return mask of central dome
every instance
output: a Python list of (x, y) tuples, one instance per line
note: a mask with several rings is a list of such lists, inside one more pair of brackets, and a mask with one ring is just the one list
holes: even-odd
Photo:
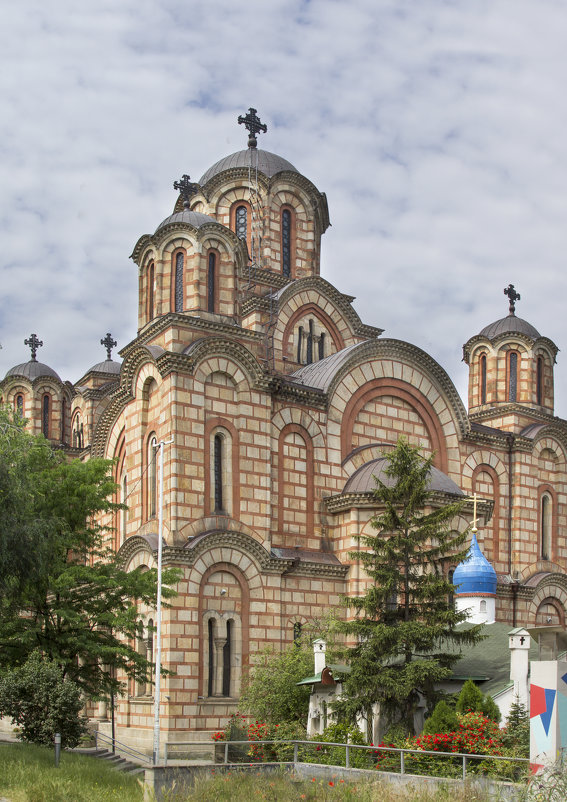
[(236, 152), (218, 161), (203, 174), (198, 183), (203, 186), (214, 177), (224, 171), (235, 168), (249, 167), (256, 168), (267, 177), (270, 178), (276, 174), (283, 171), (299, 172), (289, 161), (275, 154), (261, 149), (248, 148), (244, 150)]

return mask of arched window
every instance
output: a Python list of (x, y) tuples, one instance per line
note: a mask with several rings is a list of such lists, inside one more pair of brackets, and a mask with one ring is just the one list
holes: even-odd
[(184, 256), (182, 252), (178, 252), (175, 257), (175, 278), (174, 311), (179, 312), (183, 311), (184, 303)]
[(16, 413), (20, 418), (24, 418), (24, 397), (21, 393), (16, 395), (14, 402), (14, 408)]
[(302, 358), (303, 336), (303, 326), (298, 326), (298, 332), (297, 355), (297, 362), (300, 363), (302, 362)]
[(318, 359), (320, 360), (324, 359), (325, 355), (325, 332), (321, 333), (319, 337), (318, 350)]
[(287, 277), (291, 277), (291, 229), (292, 217), (290, 209), (283, 209), (281, 217), (281, 248), (282, 270), (282, 274)]
[(45, 394), (42, 399), (42, 432), (45, 438), (49, 438), (50, 424), (50, 396), (47, 394)]
[(223, 450), (223, 436), (217, 433), (214, 437), (213, 466), (214, 478), (214, 512), (220, 512), (223, 510), (223, 461), (224, 457)]
[(77, 413), (74, 418), (72, 428), (72, 443), (75, 448), (84, 448), (84, 432), (83, 425), (81, 417), (79, 413)]
[(154, 269), (154, 264), (155, 263), (151, 262), (148, 269), (148, 320), (151, 321), (154, 316), (154, 284), (155, 280)]
[(480, 358), (479, 365), (480, 377), (479, 375), (480, 387), (480, 404), (486, 404), (487, 394), (487, 388), (486, 384), (487, 374), (487, 363), (486, 354), (482, 354)]
[(214, 252), (209, 252), (208, 258), (207, 279), (207, 311), (213, 314), (216, 310), (216, 256)]
[(508, 401), (512, 402), (516, 402), (517, 398), (517, 380), (518, 358), (517, 352), (511, 351), (508, 357)]
[(235, 232), (238, 238), (241, 239), (247, 240), (248, 228), (248, 212), (246, 206), (241, 205), (236, 208), (235, 215)]
[(157, 437), (153, 435), (149, 438), (148, 445), (147, 461), (148, 469), (148, 517), (155, 517), (157, 509)]
[(542, 357), (538, 356), (536, 364), (536, 403), (540, 406), (543, 402), (543, 372), (544, 362)]
[(302, 625), (300, 622), (293, 622), (293, 641), (295, 646), (298, 647), (301, 645)]
[(541, 530), (541, 559), (546, 560), (550, 560), (552, 521), (552, 501), (551, 497), (548, 493), (544, 493), (541, 498), (540, 512), (541, 520), (540, 524)]
[(480, 603), (480, 612), (482, 613), (486, 613), (487, 611), (487, 604), (486, 600), (481, 600)]

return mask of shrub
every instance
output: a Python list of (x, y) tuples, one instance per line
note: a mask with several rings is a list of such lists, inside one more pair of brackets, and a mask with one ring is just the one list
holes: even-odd
[(457, 730), (459, 722), (457, 713), (445, 700), (441, 700), (437, 704), (432, 714), (425, 722), (422, 734), (433, 735), (431, 734), (449, 733)]
[(42, 657), (39, 652), (34, 652), (23, 666), (9, 671), (0, 679), (0, 715), (9, 717), (21, 729), (18, 736), (21, 740), (41, 745), (53, 745), (55, 733), (60, 732), (63, 746), (75, 747), (86, 732), (86, 720), (80, 714), (83, 704), (80, 690), (76, 684), (63, 678), (61, 670), (55, 662)]
[(472, 680), (468, 679), (464, 684), (456, 703), (456, 712), (464, 714), (470, 712), (480, 712), (494, 721), (500, 722), (501, 716), (500, 710), (490, 695), (485, 696)]

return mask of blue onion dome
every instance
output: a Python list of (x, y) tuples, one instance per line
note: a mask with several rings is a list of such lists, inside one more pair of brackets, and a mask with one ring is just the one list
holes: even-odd
[(478, 543), (475, 532), (473, 532), (471, 543), (466, 557), (456, 568), (453, 575), (453, 583), (456, 588), (456, 596), (482, 595), (496, 595), (497, 585), (497, 576), (495, 570), (483, 554)]

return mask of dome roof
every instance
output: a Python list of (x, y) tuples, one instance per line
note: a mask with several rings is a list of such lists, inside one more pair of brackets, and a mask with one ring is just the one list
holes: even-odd
[(156, 229), (156, 233), (164, 226), (177, 223), (187, 224), (197, 228), (208, 223), (213, 223), (217, 222), (214, 218), (199, 212), (190, 211), (185, 209), (183, 211), (174, 213), (163, 220)]
[[(343, 493), (363, 493), (372, 492), (376, 486), (375, 477), (388, 487), (393, 487), (395, 479), (385, 473), (389, 463), (387, 457), (380, 457), (364, 464), (349, 478), (344, 487)], [(447, 493), (460, 496), (465, 495), (455, 482), (437, 468), (430, 466), (430, 478), (429, 491)]]
[(299, 172), (289, 161), (273, 153), (259, 149), (254, 149), (248, 148), (234, 153), (220, 160), (208, 169), (199, 180), (199, 184), (203, 186), (215, 176), (224, 171), (230, 169), (243, 167), (256, 166), (256, 160), (252, 161), (252, 151), (255, 150), (258, 159), (257, 164), (258, 171), (262, 173), (269, 178), (280, 172), (284, 171)]
[(522, 334), (527, 336), (534, 340), (539, 339), (541, 335), (531, 324), (513, 314), (510, 314), (505, 317), (483, 328), (480, 335), (492, 340), (501, 335), (506, 334)]
[(8, 370), (5, 378), (14, 377), (22, 377), (32, 381), (39, 377), (50, 377), (62, 382), (58, 374), (46, 364), (33, 360), (29, 360), (28, 362), (15, 366)]
[(461, 596), (475, 594), (495, 595), (497, 587), (497, 576), (495, 570), (483, 554), (477, 541), (476, 535), (473, 531), (471, 543), (466, 557), (456, 568), (453, 575), (453, 583), (456, 587), (456, 595)]
[(89, 369), (88, 373), (93, 372), (113, 374), (118, 375), (121, 369), (121, 363), (116, 362), (112, 359), (108, 359), (104, 361), (96, 364)]

